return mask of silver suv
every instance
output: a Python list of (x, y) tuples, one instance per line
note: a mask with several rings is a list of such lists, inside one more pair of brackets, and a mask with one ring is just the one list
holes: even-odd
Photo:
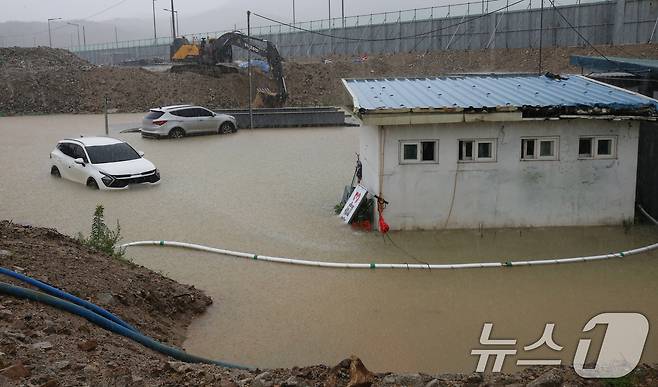
[(237, 131), (237, 125), (234, 117), (226, 114), (218, 114), (204, 107), (191, 105), (176, 105), (151, 109), (142, 121), (141, 134), (145, 137), (159, 137), (180, 138), (189, 134), (206, 133), (215, 133), (222, 134), (233, 133)]

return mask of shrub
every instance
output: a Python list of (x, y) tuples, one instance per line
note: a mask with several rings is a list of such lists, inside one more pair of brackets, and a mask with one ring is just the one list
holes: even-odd
[(104, 217), (104, 208), (101, 204), (97, 205), (93, 216), (90, 236), (86, 239), (80, 232), (78, 239), (82, 244), (98, 251), (106, 253), (117, 258), (123, 258), (126, 250), (116, 246), (122, 238), (120, 234), (121, 229), (118, 219), (117, 222), (116, 230), (112, 230), (105, 224)]

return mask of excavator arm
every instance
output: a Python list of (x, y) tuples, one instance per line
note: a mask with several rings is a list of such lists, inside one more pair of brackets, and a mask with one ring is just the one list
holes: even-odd
[(200, 48), (200, 59), (202, 63), (210, 64), (223, 63), (229, 63), (233, 61), (233, 47), (238, 47), (251, 52), (261, 57), (265, 58), (269, 65), (272, 78), (277, 82), (278, 92), (273, 95), (278, 101), (279, 104), (283, 104), (287, 100), (288, 94), (283, 73), (283, 59), (279, 53), (275, 45), (269, 41), (255, 37), (248, 36), (238, 31), (226, 33), (208, 43), (204, 46)]

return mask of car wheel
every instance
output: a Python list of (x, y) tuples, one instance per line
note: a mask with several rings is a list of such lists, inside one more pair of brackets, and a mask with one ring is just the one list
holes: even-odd
[(59, 178), (61, 177), (61, 174), (59, 170), (56, 166), (52, 166), (50, 172), (52, 176)]
[(185, 131), (181, 128), (173, 128), (169, 133), (169, 138), (176, 139), (177, 139), (181, 138), (185, 136)]
[(86, 186), (94, 190), (98, 190), (99, 188), (99, 187), (95, 179), (91, 178), (90, 177), (87, 181)]
[(221, 124), (218, 132), (220, 133), (218, 134), (226, 134), (233, 133), (235, 130), (234, 125), (230, 122), (225, 122)]

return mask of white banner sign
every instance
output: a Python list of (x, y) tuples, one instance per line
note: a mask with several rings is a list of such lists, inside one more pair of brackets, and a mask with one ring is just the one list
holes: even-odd
[(367, 189), (361, 185), (357, 185), (348, 200), (341, 212), (340, 217), (345, 223), (349, 223), (354, 215), (356, 210), (364, 199), (367, 193)]

